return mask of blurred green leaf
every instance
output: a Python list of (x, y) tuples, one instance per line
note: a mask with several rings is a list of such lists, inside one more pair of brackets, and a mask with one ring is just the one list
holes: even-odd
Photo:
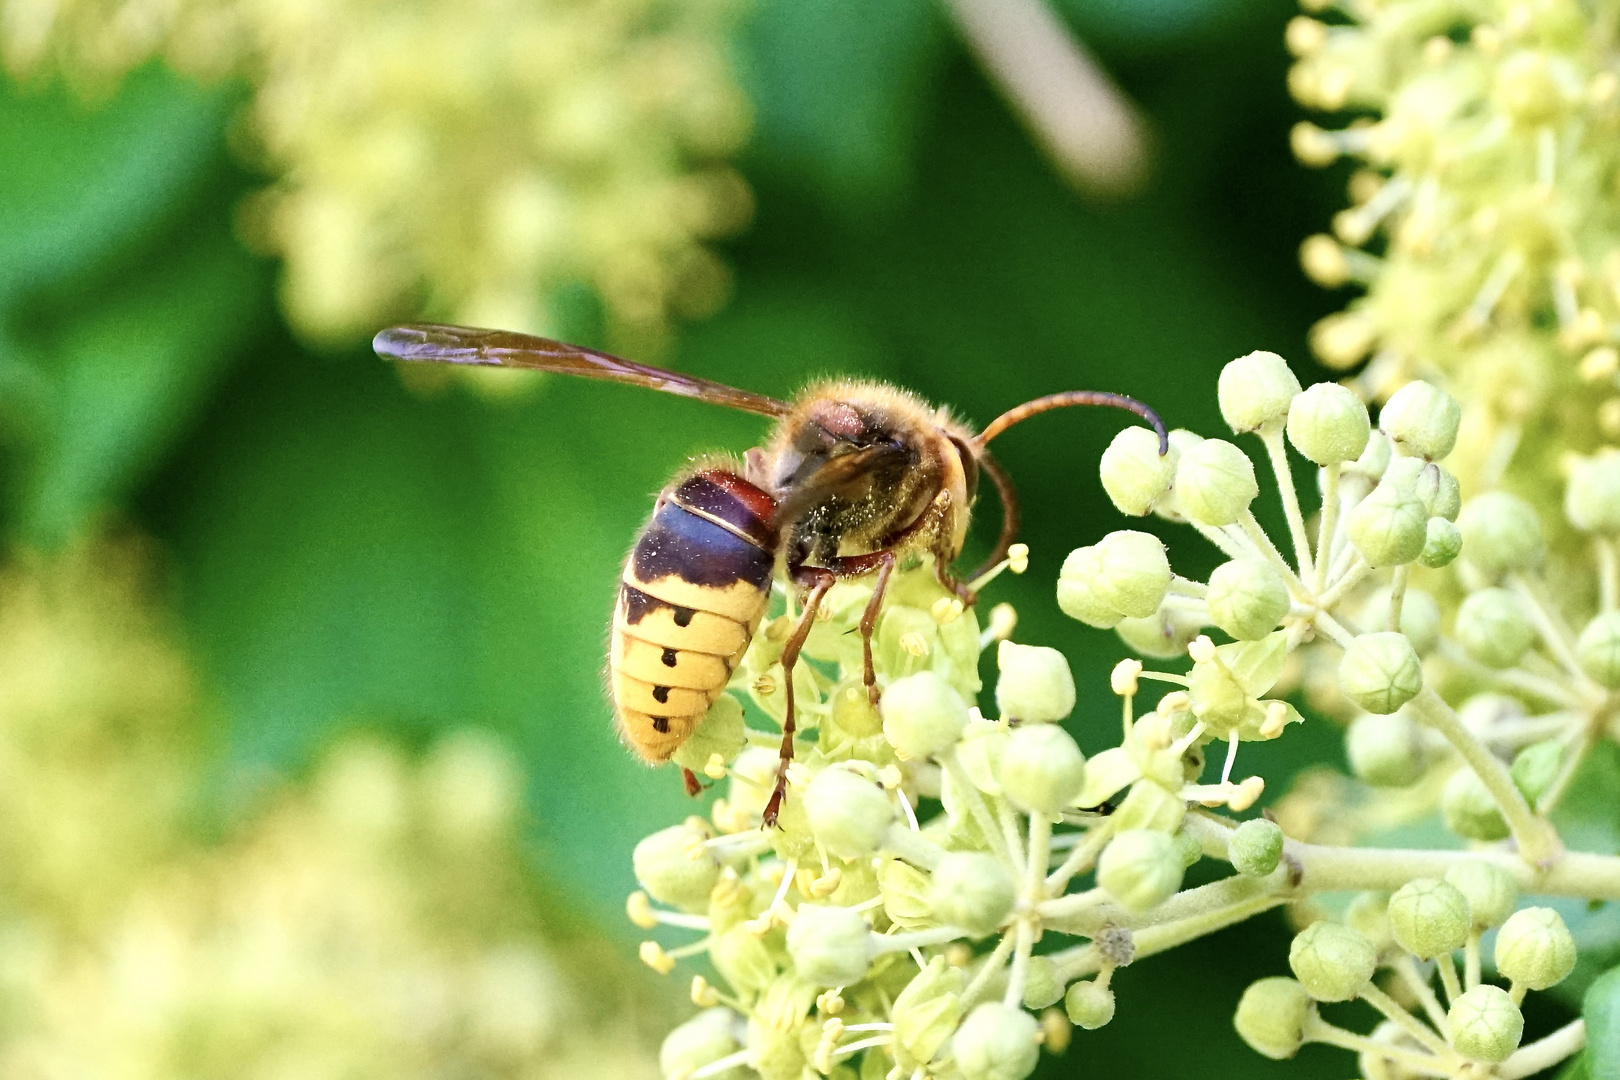
[(874, 5), (855, 0), (760, 0), (741, 38), (739, 59), (743, 83), (757, 111), (753, 153), (764, 169), (806, 185), (834, 213), (859, 215), (892, 203), (912, 178), (911, 162), (917, 129), (925, 112), (930, 78), (940, 64), (946, 27), (935, 0), (900, 0)]
[(1581, 1011), (1587, 1026), (1587, 1044), (1583, 1057), (1587, 1074), (1593, 1080), (1620, 1080), (1620, 967), (1607, 972), (1595, 980), (1585, 994)]
[(12, 302), (18, 290), (46, 288), (94, 264), (116, 246), (148, 232), (171, 215), (176, 202), (195, 186), (198, 173), (218, 160), (231, 93), (223, 89), (203, 90), (152, 66), (133, 73), (110, 100), (87, 105), (58, 88), (31, 90), (0, 76), (0, 142), (8, 163), (0, 178), (0, 306)]

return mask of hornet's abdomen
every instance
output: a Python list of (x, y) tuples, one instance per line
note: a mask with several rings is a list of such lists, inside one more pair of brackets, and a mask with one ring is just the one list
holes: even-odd
[(710, 469), (694, 474), (660, 496), (652, 519), (638, 539), (625, 566), (613, 626), (609, 666), (619, 731), (624, 742), (650, 763), (667, 760), (686, 739), (727, 684), (767, 607), (778, 538), (771, 524), (776, 504), (767, 493), (728, 470)]

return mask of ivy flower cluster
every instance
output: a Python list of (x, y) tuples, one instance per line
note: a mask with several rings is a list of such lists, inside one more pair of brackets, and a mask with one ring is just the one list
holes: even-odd
[(1426, 378), (1455, 388), (1470, 407), (1462, 438), (1467, 484), (1491, 485), (1512, 463), (1532, 495), (1558, 468), (1560, 454), (1620, 439), (1620, 214), (1612, 188), (1620, 153), (1620, 60), (1612, 11), (1575, 0), (1490, 0), (1475, 5), (1309, 0), (1286, 34), (1295, 62), (1289, 86), (1302, 105), (1356, 118), (1334, 131), (1303, 122), (1292, 133), (1296, 156), (1317, 167), (1347, 156), (1366, 165), (1349, 184), (1352, 206), (1334, 217), (1331, 232), (1307, 239), (1301, 257), (1309, 276), (1331, 288), (1354, 282), (1367, 293), (1314, 328), (1313, 348), (1328, 364), (1345, 369), (1372, 357), (1358, 379), (1370, 394), (1382, 399), (1412, 378)]
[(672, 316), (706, 314), (724, 301), (729, 273), (706, 243), (743, 225), (752, 210), (747, 185), (725, 164), (746, 137), (750, 113), (726, 57), (726, 38), (737, 9), (729, 0), (590, 0), (584, 3), (365, 3), (282, 4), (234, 0), (9, 0), (0, 19), (0, 53), (16, 75), (59, 71), (77, 85), (98, 89), (156, 55), (188, 75), (243, 77), (255, 87), (238, 145), (275, 181), (242, 207), (243, 233), (256, 245), (283, 258), (282, 300), (293, 326), (318, 341), (354, 339), (405, 313), (534, 332), (555, 331), (569, 289), (584, 285), (601, 297), (613, 330), (656, 339)]
[[(1055, 599), (1070, 616), (1113, 629), (1150, 662), (1186, 657), (1191, 670), (1149, 670), (1139, 658), (1120, 661), (1110, 681), (1122, 714), (1119, 744), (1087, 756), (1062, 726), (1078, 695), (1060, 652), (1010, 641), (1017, 620), (1006, 606), (992, 609), (987, 630), (938, 586), (926, 562), (902, 572), (877, 628), (878, 707), (866, 699), (856, 627), (870, 586), (848, 581), (811, 635), (796, 689), (807, 716), (779, 829), (760, 829), (778, 737), (746, 727), (741, 702), (723, 697), (684, 751), (684, 763), (728, 784), (709, 815), (657, 832), (637, 847), (630, 919), (672, 937), (646, 941), (641, 956), (659, 972), (707, 955), (691, 976), (691, 999), (704, 1010), (665, 1041), (662, 1062), (668, 1080), (757, 1075), (1018, 1080), (1074, 1036), (1114, 1016), (1113, 971), (1264, 911), (1346, 891), (1369, 893), (1355, 908), (1387, 910), (1391, 931), (1321, 922), (1295, 945), (1295, 981), (1267, 980), (1239, 1007), (1238, 1030), (1264, 1052), (1285, 1057), (1307, 1039), (1353, 1047), (1369, 1062), (1442, 1077), (1525, 1076), (1580, 1049), (1580, 1024), (1522, 1048), (1513, 1021), (1525, 992), (1561, 981), (1573, 960), (1573, 939), (1548, 908), (1513, 911), (1519, 893), (1620, 899), (1620, 857), (1568, 851), (1547, 816), (1589, 745), (1609, 735), (1609, 616), (1605, 608), (1576, 636), (1548, 609), (1535, 571), (1542, 546), (1534, 510), (1494, 491), (1465, 502), (1444, 465), (1463, 420), (1458, 402), (1428, 383), (1408, 383), (1372, 418), (1354, 391), (1332, 383), (1303, 389), (1280, 356), (1257, 352), (1226, 365), (1217, 388), (1222, 415), (1236, 434), (1256, 437), (1280, 492), (1287, 537), (1277, 543), (1252, 513), (1261, 484), (1252, 460), (1235, 442), (1175, 430), (1166, 455), (1146, 428), (1123, 430), (1100, 459), (1102, 484), (1121, 512), (1187, 524), (1229, 557), (1202, 583), (1173, 573), (1162, 541), (1143, 531), (1117, 530), (1065, 559)], [(1425, 791), (1470, 850), (1416, 851), (1318, 844), (1252, 812), (1266, 781), (1239, 770), (1242, 742), (1280, 738), (1304, 717), (1285, 694), (1301, 688), (1317, 711), (1347, 720), (1358, 773)], [(780, 721), (780, 654), (792, 611), (763, 627), (731, 688)], [(1582, 523), (1620, 513), (1620, 477), (1604, 459), (1570, 495)], [(1320, 1021), (1313, 1005), (1360, 996), (1385, 1009), (1392, 1026), (1364, 1038)], [(974, 706), (979, 653), (993, 645), (999, 671), (993, 719)], [(1373, 985), (1380, 965), (1396, 973), (1422, 1003), (1426, 1024)], [(1316, 467), (1321, 509), (1309, 519), (1294, 481), (1294, 452)], [(1480, 933), (1498, 924), (1497, 967), (1509, 990), (1483, 982)], [(1468, 594), (1449, 634), (1425, 585)], [(1204, 858), (1230, 864), (1230, 875), (1184, 889), (1185, 871)], [(1137, 706), (1146, 681), (1171, 686), (1150, 709)], [(1473, 697), (1503, 703), (1484, 725)], [(1465, 951), (1464, 979), (1450, 960)]]

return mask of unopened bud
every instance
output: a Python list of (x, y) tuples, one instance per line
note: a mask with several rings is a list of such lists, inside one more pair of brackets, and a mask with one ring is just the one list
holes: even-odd
[(803, 800), (811, 831), (818, 843), (831, 856), (849, 859), (869, 857), (878, 850), (895, 814), (894, 806), (879, 784), (847, 764), (834, 764), (818, 772), (805, 791)]
[(1032, 956), (1028, 962), (1022, 1002), (1025, 1008), (1038, 1011), (1049, 1007), (1063, 999), (1065, 988), (1052, 961), (1044, 956)]
[(1576, 655), (1583, 671), (1597, 683), (1607, 689), (1620, 688), (1620, 613), (1610, 612), (1594, 617), (1582, 631), (1576, 643)]
[(711, 892), (720, 875), (721, 867), (718, 860), (704, 844), (712, 835), (700, 819), (692, 818), (654, 833), (639, 842), (633, 851), (633, 869), (638, 882), (654, 899), (688, 912), (699, 912), (707, 909)]
[(1464, 558), (1470, 564), (1493, 577), (1513, 571), (1528, 568), (1539, 560), (1544, 546), (1543, 534), (1539, 517), (1528, 504), (1516, 496), (1500, 491), (1493, 491), (1474, 497), (1463, 507), (1457, 522), (1463, 537)]
[(1460, 529), (1452, 522), (1436, 515), (1428, 520), (1423, 548), (1417, 560), (1428, 568), (1437, 569), (1445, 567), (1455, 560), (1462, 550), (1463, 540)]
[(1483, 984), (1461, 994), (1451, 1005), (1447, 1013), (1448, 1025), (1451, 1031), (1451, 1044), (1461, 1055), (1475, 1060), (1494, 1063), (1503, 1061), (1517, 1049), (1523, 1034), (1523, 1016), (1507, 992), (1494, 985)]
[[(1424, 590), (1409, 587), (1403, 595), (1398, 630), (1407, 637), (1421, 658), (1436, 648), (1440, 637), (1441, 612), (1438, 604), (1432, 596)], [(1361, 610), (1361, 626), (1383, 626), (1387, 624), (1392, 595), (1390, 587), (1383, 587), (1373, 592)]]
[(1022, 1080), (1034, 1070), (1039, 1054), (1039, 1025), (1033, 1016), (1021, 1009), (1011, 1007), (999, 1002), (987, 1002), (977, 1006), (962, 1023), (952, 1042), (957, 1068), (966, 1080)]
[(1262, 878), (1272, 873), (1279, 864), (1284, 844), (1283, 831), (1273, 822), (1260, 817), (1243, 822), (1233, 833), (1229, 841), (1229, 857), (1234, 868), (1243, 874)]
[(1354, 392), (1336, 383), (1317, 383), (1306, 389), (1293, 400), (1288, 413), (1287, 434), (1290, 442), (1307, 459), (1321, 466), (1355, 461), (1366, 448), (1370, 431), (1370, 420), (1366, 406)]
[(1382, 714), (1393, 713), (1419, 693), (1423, 686), (1423, 673), (1417, 653), (1406, 636), (1395, 632), (1378, 632), (1357, 636), (1346, 649), (1340, 662), (1338, 677), (1340, 687), (1353, 702), (1368, 712)]
[(891, 1012), (894, 1028), (894, 1049), (897, 1062), (907, 1069), (916, 1069), (932, 1061), (957, 1027), (963, 1014), (961, 995), (965, 984), (962, 972), (957, 968), (949, 966), (943, 957), (936, 956), (910, 981), (895, 1000)]
[(1093, 980), (1083, 980), (1071, 984), (1064, 996), (1065, 1010), (1070, 1020), (1077, 1026), (1085, 1030), (1094, 1030), (1107, 1025), (1113, 1018), (1115, 1011), (1115, 997), (1112, 989), (1098, 986)]
[(1113, 628), (1126, 645), (1142, 656), (1160, 659), (1178, 658), (1185, 655), (1187, 646), (1203, 629), (1202, 621), (1192, 608), (1179, 605), (1161, 605), (1160, 609), (1151, 616), (1141, 619), (1121, 619)]
[(1095, 585), (1102, 564), (1096, 546), (1074, 549), (1065, 560), (1061, 569), (1057, 585), (1057, 604), (1063, 612), (1073, 618), (1095, 628), (1109, 629), (1124, 617), (1097, 592)]
[(1002, 718), (1030, 722), (1055, 722), (1069, 715), (1076, 702), (1076, 689), (1068, 663), (1058, 650), (1046, 647), (1022, 645), (1003, 640), (997, 647), (997, 661), (1000, 675), (996, 691), (997, 706)]
[(1399, 566), (1415, 561), (1422, 552), (1426, 541), (1429, 515), (1410, 484), (1387, 480), (1380, 483), (1352, 509), (1346, 520), (1346, 528), (1351, 541), (1369, 564), (1375, 567)]
[(1608, 448), (1593, 457), (1580, 459), (1572, 469), (1565, 495), (1565, 512), (1571, 524), (1582, 531), (1612, 534), (1620, 531), (1620, 452)]
[(1332, 1002), (1349, 1000), (1357, 996), (1371, 979), (1377, 964), (1377, 951), (1361, 933), (1341, 924), (1319, 921), (1297, 935), (1290, 945), (1289, 960), (1291, 969), (1309, 995), (1319, 1001)]
[(1471, 860), (1455, 864), (1446, 871), (1445, 880), (1463, 894), (1467, 902), (1472, 928), (1481, 932), (1499, 924), (1512, 912), (1518, 898), (1517, 884), (1509, 874), (1497, 866), (1482, 860)]
[(1536, 991), (1545, 990), (1561, 982), (1572, 972), (1577, 958), (1575, 941), (1561, 916), (1553, 909), (1545, 907), (1529, 907), (1514, 913), (1506, 920), (1498, 934), (1495, 949), (1495, 960), (1498, 971), (1514, 983)]
[(1441, 800), (1442, 816), (1448, 828), (1458, 835), (1467, 839), (1486, 841), (1494, 841), (1506, 838), (1510, 831), (1493, 797), (1472, 769), (1465, 766), (1453, 774), (1442, 791)]
[(1236, 434), (1251, 432), (1271, 423), (1283, 421), (1288, 415), (1291, 402), (1300, 391), (1300, 383), (1283, 358), (1272, 352), (1256, 351), (1227, 363), (1220, 373), (1217, 390), (1218, 402), (1223, 418)]
[(824, 907), (800, 903), (786, 934), (786, 947), (799, 977), (815, 985), (830, 988), (847, 986), (862, 980), (874, 954), (870, 928), (860, 912), (844, 907)]
[(1503, 669), (1514, 667), (1535, 639), (1535, 629), (1519, 596), (1503, 588), (1487, 588), (1470, 593), (1459, 607), (1456, 618), (1455, 633), (1465, 652), (1476, 661), (1490, 668)]
[(1125, 909), (1132, 912), (1147, 911), (1167, 899), (1179, 889), (1185, 868), (1171, 837), (1165, 833), (1141, 829), (1119, 831), (1101, 854), (1096, 874), (1097, 882)]
[(1279, 574), (1265, 561), (1258, 559), (1240, 559), (1221, 564), (1210, 576), (1206, 601), (1210, 617), (1217, 627), (1239, 640), (1258, 640), (1273, 630), (1290, 609), (1291, 603), (1287, 587)]
[(1445, 458), (1455, 445), (1461, 418), (1461, 407), (1452, 396), (1425, 381), (1417, 380), (1404, 385), (1390, 397), (1380, 412), (1379, 425), (1390, 437), (1396, 448), (1406, 454), (1432, 461)]
[(1183, 452), (1177, 469), (1174, 486), (1177, 508), (1191, 520), (1205, 526), (1223, 526), (1237, 522), (1259, 492), (1252, 463), (1246, 455), (1232, 443), (1217, 439), (1207, 439)]
[(907, 758), (918, 759), (933, 756), (951, 747), (959, 738), (968, 721), (968, 706), (961, 696), (944, 678), (932, 671), (923, 671), (896, 680), (885, 689), (881, 704), (884, 734), (896, 751)]
[(1421, 729), (1402, 711), (1387, 714), (1362, 714), (1352, 722), (1346, 734), (1346, 753), (1353, 775), (1371, 786), (1382, 788), (1407, 788), (1421, 777), (1427, 765), (1427, 757)]
[(1515, 756), (1510, 772), (1514, 784), (1533, 808), (1541, 798), (1553, 785), (1560, 773), (1564, 755), (1564, 748), (1558, 739), (1547, 739), (1526, 746)]
[(1304, 1043), (1306, 1027), (1313, 1017), (1315, 1007), (1310, 994), (1299, 981), (1283, 977), (1269, 977), (1252, 983), (1241, 997), (1234, 1019), (1234, 1026), (1242, 1039), (1255, 1051), (1274, 1060), (1291, 1059)]
[(1026, 724), (1012, 730), (1002, 752), (999, 778), (1002, 789), (1017, 807), (1023, 811), (1054, 817), (1074, 805), (1084, 785), (1085, 760), (1073, 738), (1056, 724)]
[(777, 961), (771, 949), (761, 937), (741, 922), (710, 939), (709, 956), (716, 970), (732, 988), (740, 992), (751, 993), (761, 990), (779, 974)]
[(1099, 469), (1103, 487), (1117, 508), (1127, 515), (1144, 516), (1168, 493), (1175, 476), (1179, 452), (1173, 444), (1168, 453), (1160, 456), (1157, 433), (1142, 427), (1134, 426), (1121, 429), (1102, 454)]
[(1404, 949), (1420, 959), (1428, 960), (1459, 949), (1465, 944), (1471, 929), (1471, 918), (1467, 899), (1460, 890), (1440, 879), (1420, 878), (1409, 882), (1394, 893), (1388, 902), (1388, 917), (1395, 940)]
[[(705, 1010), (674, 1029), (665, 1038), (659, 1050), (659, 1070), (666, 1080), (679, 1080), (734, 1053), (740, 1048), (744, 1027), (742, 1019), (729, 1009), (717, 1007)], [(743, 1065), (722, 1072), (710, 1074), (717, 1080), (740, 1080), (749, 1072)]]
[(1092, 583), (1093, 590), (1101, 600), (1123, 616), (1142, 618), (1153, 614), (1163, 600), (1172, 576), (1163, 542), (1151, 534), (1137, 531), (1121, 530), (1107, 534), (1096, 546), (1098, 562), (1097, 574)]
[(933, 869), (930, 895), (932, 911), (941, 923), (962, 928), (972, 937), (982, 937), (997, 930), (1010, 915), (1016, 898), (1016, 884), (1006, 866), (994, 857), (981, 852), (948, 852)]

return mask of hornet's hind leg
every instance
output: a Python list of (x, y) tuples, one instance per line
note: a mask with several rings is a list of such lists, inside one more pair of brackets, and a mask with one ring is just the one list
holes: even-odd
[(794, 690), (794, 669), (826, 592), (837, 580), (832, 571), (817, 567), (799, 566), (790, 569), (794, 582), (808, 587), (804, 610), (784, 648), (781, 660), (784, 676), (786, 702), (779, 764), (772, 792), (763, 814), (763, 824), (767, 827), (775, 826), (786, 791), (788, 769), (794, 757), (793, 741), (796, 725)]

